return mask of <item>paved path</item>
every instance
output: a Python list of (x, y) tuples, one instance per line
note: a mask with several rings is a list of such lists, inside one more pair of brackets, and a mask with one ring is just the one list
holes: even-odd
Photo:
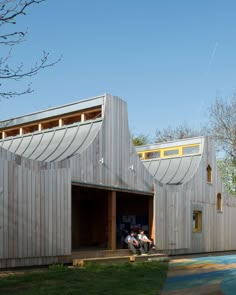
[(236, 295), (236, 255), (226, 255), (224, 256), (217, 256), (197, 257), (185, 259), (176, 259), (170, 261), (168, 275), (166, 283), (161, 295), (177, 295), (175, 294), (184, 295), (186, 294), (191, 295), (223, 295), (221, 294), (230, 295)]

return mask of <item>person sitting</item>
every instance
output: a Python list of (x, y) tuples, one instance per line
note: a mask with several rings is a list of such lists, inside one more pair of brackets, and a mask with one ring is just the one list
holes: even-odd
[(127, 242), (128, 247), (133, 253), (135, 255), (139, 255), (139, 251), (142, 253), (140, 254), (144, 254), (144, 250), (143, 248), (135, 237), (135, 232), (133, 231), (131, 231), (129, 235), (128, 234), (126, 238), (125, 239), (126, 244)]
[(143, 229), (140, 229), (139, 231), (138, 238), (137, 238), (140, 245), (144, 250), (147, 255), (149, 251), (151, 249), (155, 249), (155, 244), (154, 246), (153, 241), (146, 236)]

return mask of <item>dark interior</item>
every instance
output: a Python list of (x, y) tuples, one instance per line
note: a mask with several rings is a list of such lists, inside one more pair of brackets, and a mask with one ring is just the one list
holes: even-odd
[[(109, 192), (108, 190), (77, 186), (72, 186), (72, 250), (76, 250), (94, 248), (107, 249), (108, 239), (108, 200)], [(124, 192), (117, 192), (116, 197), (116, 226), (117, 248), (125, 248), (124, 238), (131, 229), (137, 230), (139, 227), (143, 227), (148, 234), (149, 226), (149, 209), (148, 205), (150, 196), (136, 194)]]

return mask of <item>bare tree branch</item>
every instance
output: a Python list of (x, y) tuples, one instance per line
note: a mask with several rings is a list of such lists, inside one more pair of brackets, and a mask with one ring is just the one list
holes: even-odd
[(165, 128), (162, 130), (156, 130), (155, 143), (158, 143), (171, 141), (176, 140), (204, 135), (205, 134), (204, 130), (195, 130), (192, 128), (188, 127), (186, 123), (183, 124), (174, 128), (169, 127)]
[(20, 15), (26, 15), (26, 8), (33, 4), (38, 4), (45, 1), (46, 0), (35, 0), (27, 1), (19, 0), (21, 1), (16, 1), (4, 0), (0, 5), (0, 26), (6, 23), (10, 23), (15, 24), (15, 18)]
[[(15, 45), (23, 41), (24, 41), (24, 40), (26, 33), (27, 32), (16, 32), (7, 34), (4, 35), (0, 35), (0, 45), (14, 46)], [(2, 40), (4, 41), (1, 41)]]
[[(49, 61), (49, 53), (44, 51), (40, 60), (34, 63), (35, 64), (27, 69), (22, 62), (16, 66), (10, 66), (10, 60), (12, 57), (12, 48), (25, 40), (25, 37), (28, 31), (17, 31), (6, 32), (5, 34), (0, 35), (0, 45), (4, 46), (8, 46), (11, 48), (5, 56), (0, 56), (0, 97), (5, 98), (10, 98), (14, 96), (26, 94), (33, 92), (29, 84), (24, 90), (20, 91), (16, 91), (12, 90), (6, 91), (2, 90), (5, 85), (4, 81), (19, 81), (33, 76), (43, 69), (54, 66), (56, 64), (61, 60), (61, 57), (54, 61)], [(30, 5), (39, 4), (47, 0), (5, 0), (0, 2), (0, 27), (3, 27), (5, 25), (12, 25), (16, 24), (16, 19), (21, 15), (25, 16), (27, 10)]]
[(23, 66), (22, 64), (15, 69), (9, 67), (9, 65), (6, 65), (4, 69), (0, 69), (0, 79), (13, 79), (17, 81), (25, 77), (29, 77), (33, 76), (37, 74), (39, 70), (49, 67), (53, 66), (61, 60), (61, 58), (51, 63), (47, 63), (48, 61), (49, 53), (43, 52), (43, 55), (39, 63), (37, 63), (32, 67), (28, 70), (24, 72), (23, 70)]
[(15, 91), (4, 92), (0, 92), (0, 97), (5, 99), (9, 99), (16, 96), (27, 94), (31, 93), (34, 91), (31, 88), (31, 84), (29, 84), (27, 88), (23, 91), (19, 92)]

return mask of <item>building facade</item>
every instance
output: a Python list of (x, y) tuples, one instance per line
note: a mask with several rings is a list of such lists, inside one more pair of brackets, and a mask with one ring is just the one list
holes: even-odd
[(56, 263), (66, 261), (73, 252), (89, 248), (114, 250), (122, 247), (122, 232), (133, 227), (143, 227), (157, 242), (160, 249), (172, 254), (235, 250), (236, 242), (233, 227), (236, 216), (236, 199), (225, 192), (217, 169), (213, 142), (208, 138), (198, 138), (152, 146), (144, 146), (134, 149), (128, 126), (127, 104), (118, 97), (107, 94), (94, 98), (0, 122), (0, 268)]

